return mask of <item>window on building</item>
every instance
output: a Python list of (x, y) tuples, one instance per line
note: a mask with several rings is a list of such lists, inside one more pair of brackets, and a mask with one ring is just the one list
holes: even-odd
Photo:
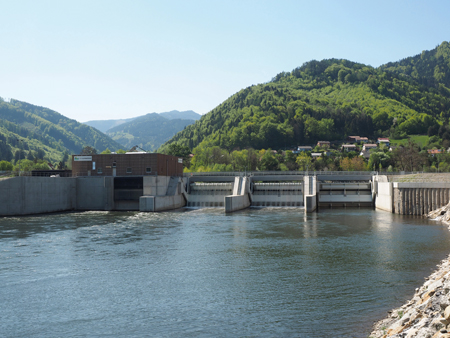
[(116, 168), (116, 162), (114, 161), (112, 165), (113, 168)]
[(97, 170), (98, 175), (99, 174), (102, 174), (103, 173), (102, 168), (99, 167)]
[(146, 173), (151, 173), (152, 172), (151, 167), (147, 167), (146, 169)]
[(128, 167), (126, 171), (126, 173), (132, 173), (132, 171), (131, 167)]

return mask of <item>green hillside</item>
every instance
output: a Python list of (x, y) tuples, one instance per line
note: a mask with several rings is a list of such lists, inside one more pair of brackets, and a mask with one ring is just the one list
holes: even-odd
[(107, 133), (112, 139), (118, 142), (128, 149), (136, 145), (148, 151), (154, 151), (162, 144), (171, 138), (175, 134), (194, 122), (194, 120), (176, 118), (172, 119), (165, 118), (162, 114), (151, 113), (146, 115), (136, 118), (129, 122), (117, 126), (108, 130)]
[[(426, 134), (443, 128), (448, 131), (450, 112), (450, 92), (448, 78), (450, 71), (449, 43), (445, 42), (431, 52), (424, 52), (418, 56), (376, 68), (346, 60), (334, 59), (308, 62), (290, 72), (280, 73), (268, 83), (251, 86), (240, 91), (232, 96), (192, 125), (188, 126), (161, 147), (159, 151), (166, 151), (170, 143), (176, 143), (187, 145), (192, 149), (197, 146), (216, 146), (229, 150), (251, 147), (257, 149), (278, 149), (300, 144), (311, 144), (319, 140), (341, 140), (350, 135), (359, 135), (371, 138), (385, 136), (400, 139), (412, 134)], [(413, 64), (411, 73), (406, 72), (406, 63)], [(431, 68), (435, 69), (431, 76)], [(446, 137), (450, 140), (450, 133)]]
[(0, 160), (5, 160), (10, 161), (13, 157), (24, 158), (41, 158), (45, 157), (52, 162), (59, 161), (68, 154), (73, 153), (79, 153), (83, 147), (89, 145), (101, 152), (107, 148), (114, 151), (122, 146), (97, 130), (93, 128), (66, 117), (52, 110), (16, 100), (6, 102), (0, 99)]
[(441, 84), (450, 89), (450, 43), (444, 41), (436, 48), (430, 51), (423, 51), (422, 53), (415, 56), (406, 58), (398, 62), (389, 63), (380, 67), (380, 69), (406, 75), (416, 80), (423, 85), (437, 87)]

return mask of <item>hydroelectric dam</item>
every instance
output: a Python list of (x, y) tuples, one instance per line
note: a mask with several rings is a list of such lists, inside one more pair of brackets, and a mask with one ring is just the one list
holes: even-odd
[(177, 209), (183, 207), (197, 207), (222, 208), (226, 214), (250, 207), (287, 207), (303, 209), (307, 212), (314, 212), (319, 208), (352, 207), (364, 207), (375, 208), (398, 214), (409, 215), (423, 215), (448, 203), (450, 196), (450, 183), (416, 182), (394, 182), (386, 175), (380, 175), (376, 172), (281, 172), (234, 172), (186, 173), (181, 176), (160, 176), (156, 175), (116, 176), (40, 177), (19, 176), (0, 180), (0, 216), (15, 216), (67, 211), (111, 210), (153, 212)]

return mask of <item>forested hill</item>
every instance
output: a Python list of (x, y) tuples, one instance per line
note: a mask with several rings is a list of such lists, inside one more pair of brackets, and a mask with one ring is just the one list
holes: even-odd
[(6, 102), (0, 99), (0, 160), (5, 160), (10, 161), (16, 152), (21, 151), (20, 158), (42, 158), (45, 156), (52, 161), (60, 161), (64, 154), (79, 153), (83, 147), (88, 145), (94, 147), (100, 152), (108, 148), (113, 151), (122, 147), (116, 142), (96, 129), (68, 118), (52, 110), (16, 100)]
[(188, 146), (192, 149), (197, 146), (218, 146), (229, 150), (250, 147), (257, 149), (267, 148), (278, 149), (295, 145), (310, 144), (320, 140), (340, 140), (350, 135), (360, 135), (372, 138), (381, 136), (400, 137), (412, 134), (419, 134), (438, 129), (440, 125), (447, 125), (450, 114), (450, 92), (448, 78), (450, 71), (449, 43), (445, 42), (432, 51), (424, 52), (417, 56), (376, 68), (347, 60), (333, 59), (308, 62), (290, 72), (283, 72), (274, 77), (269, 83), (254, 85), (240, 91), (232, 96), (192, 125), (180, 132), (159, 149), (163, 151), (173, 142)]
[[(187, 126), (195, 122), (193, 119), (188, 119), (172, 118), (180, 115), (181, 112), (173, 111), (171, 112), (159, 114), (155, 113), (151, 113), (144, 115), (122, 124), (108, 130), (107, 133), (112, 139), (118, 142), (128, 149), (136, 145), (148, 151), (154, 151), (161, 145)], [(196, 113), (192, 112), (194, 114), (188, 114), (186, 115), (195, 117)]]
[(423, 51), (422, 53), (415, 56), (406, 58), (398, 62), (392, 62), (380, 67), (380, 69), (406, 75), (413, 78), (423, 85), (439, 87), (440, 83), (450, 89), (450, 43), (444, 41), (441, 45), (430, 51)]

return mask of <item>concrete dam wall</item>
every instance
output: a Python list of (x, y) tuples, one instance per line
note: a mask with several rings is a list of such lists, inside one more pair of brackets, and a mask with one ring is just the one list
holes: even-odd
[(199, 207), (216, 207), (225, 209), (225, 212), (232, 212), (252, 206), (269, 207), (301, 207), (310, 212), (322, 207), (372, 207), (394, 213), (405, 215), (423, 215), (447, 204), (450, 198), (450, 183), (417, 183), (389, 182), (386, 176), (351, 175), (347, 173), (341, 174), (304, 175), (279, 173), (235, 176), (215, 173), (211, 176), (167, 177), (163, 176), (147, 177), (80, 177), (74, 178), (52, 177), (18, 177), (0, 180), (0, 216), (25, 215), (76, 210), (113, 210), (160, 211), (176, 209), (184, 206)]
[(0, 216), (6, 216), (23, 215), (75, 210), (77, 205), (76, 192), (76, 180), (71, 178), (32, 177), (23, 177), (18, 177), (0, 180)]

